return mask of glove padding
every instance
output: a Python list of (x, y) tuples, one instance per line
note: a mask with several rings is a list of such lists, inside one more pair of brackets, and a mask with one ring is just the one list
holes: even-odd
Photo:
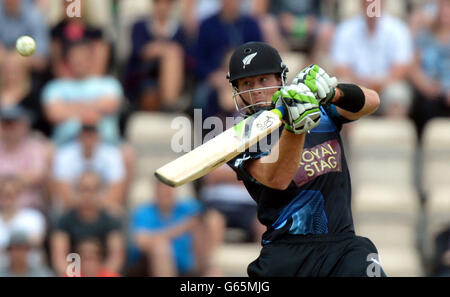
[(276, 107), (283, 105), (285, 110), (285, 115), (283, 119), (285, 120), (285, 128), (289, 131), (295, 134), (302, 134), (314, 128), (320, 124), (320, 118), (321, 114), (319, 108), (319, 104), (311, 90), (304, 84), (301, 83), (297, 85), (291, 85), (283, 88), (275, 93), (272, 100)]
[(335, 88), (338, 83), (337, 79), (334, 77), (330, 77), (322, 68), (317, 65), (313, 64), (303, 69), (293, 80), (293, 84), (297, 84), (302, 83), (309, 87), (318, 101), (320, 105), (328, 104), (335, 95)]

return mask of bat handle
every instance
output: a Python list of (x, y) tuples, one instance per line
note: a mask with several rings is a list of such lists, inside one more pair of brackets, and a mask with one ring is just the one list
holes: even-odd
[(278, 115), (280, 119), (284, 119), (283, 118), (285, 114), (285, 110), (283, 105), (282, 104), (276, 108), (271, 110), (274, 113)]

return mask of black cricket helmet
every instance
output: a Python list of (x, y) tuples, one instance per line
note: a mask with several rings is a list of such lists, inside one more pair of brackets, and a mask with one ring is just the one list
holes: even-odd
[[(259, 108), (270, 109), (269, 102), (263, 103), (256, 103), (249, 100), (246, 94), (247, 100), (243, 98), (245, 93), (249, 94), (266, 89), (278, 89), (285, 85), (288, 69), (282, 60), (277, 50), (266, 43), (262, 42), (248, 42), (241, 45), (235, 50), (230, 59), (229, 66), (229, 72), (227, 77), (233, 89), (233, 96), (237, 110), (240, 112), (245, 109), (251, 113), (256, 112)], [(280, 86), (256, 89), (243, 91), (237, 89), (237, 81), (243, 78), (257, 76), (266, 74), (277, 74), (281, 77), (282, 85)], [(237, 99), (238, 94), (245, 104), (245, 108), (240, 108)]]

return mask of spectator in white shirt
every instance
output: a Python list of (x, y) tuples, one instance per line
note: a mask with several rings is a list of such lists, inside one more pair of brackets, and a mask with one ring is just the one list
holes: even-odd
[(101, 141), (96, 128), (94, 125), (83, 125), (81, 131), (77, 140), (61, 147), (56, 153), (52, 173), (55, 184), (55, 190), (54, 195), (61, 202), (60, 204), (64, 210), (74, 206), (77, 202), (74, 185), (81, 175), (86, 171), (94, 171), (99, 175), (106, 186), (103, 190), (103, 205), (111, 212), (118, 215), (122, 214), (124, 207), (124, 185), (126, 176), (123, 158), (119, 149), (114, 146)]
[[(406, 116), (411, 103), (411, 91), (404, 82), (413, 57), (413, 47), (411, 35), (408, 27), (400, 20), (386, 13), (380, 8), (381, 13), (379, 17), (371, 14), (374, 2), (362, 0), (362, 13), (338, 25), (332, 48), (332, 58), (335, 65), (335, 70), (340, 81), (351, 81), (380, 92), (381, 98), (380, 112), (386, 115)], [(377, 3), (383, 6), (383, 0)]]

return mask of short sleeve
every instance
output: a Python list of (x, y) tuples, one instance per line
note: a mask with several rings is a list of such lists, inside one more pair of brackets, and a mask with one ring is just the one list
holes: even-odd
[(338, 113), (336, 105), (332, 104), (328, 104), (328, 105), (323, 106), (322, 105), (321, 110), (325, 112), (331, 120), (337, 127), (337, 130), (340, 131), (342, 127), (342, 125), (348, 123), (353, 122), (353, 120), (350, 120), (344, 117)]
[(180, 208), (184, 216), (189, 217), (195, 216), (200, 214), (202, 212), (203, 208), (203, 205), (198, 201), (193, 199), (182, 203), (180, 203), (179, 209)]
[(52, 81), (47, 84), (44, 88), (42, 92), (42, 104), (45, 105), (56, 102), (64, 98), (64, 88), (62, 83), (58, 81)]
[(395, 33), (391, 45), (394, 47), (391, 52), (393, 55), (393, 59), (392, 64), (408, 64), (412, 61), (413, 55), (413, 42), (410, 31), (406, 25), (399, 21), (396, 21), (397, 25), (396, 26), (396, 30), (391, 31)]
[(29, 142), (29, 146), (30, 148), (28, 158), (26, 159), (27, 161), (28, 166), (29, 170), (40, 175), (44, 175), (46, 173), (47, 167), (46, 161), (44, 155), (45, 157), (45, 153), (43, 145), (40, 142), (33, 140)]
[(121, 231), (121, 222), (113, 217), (105, 213), (106, 218), (105, 221), (106, 228), (107, 232)]
[(232, 169), (236, 172), (238, 180), (247, 181), (249, 181), (257, 183), (257, 181), (245, 170), (244, 166), (246, 162), (250, 160), (259, 159), (264, 156), (269, 155), (269, 152), (252, 153), (248, 152), (244, 152), (238, 156), (227, 163)]
[(338, 65), (347, 65), (351, 64), (352, 59), (351, 55), (351, 51), (348, 50), (348, 41), (349, 39), (345, 37), (348, 33), (349, 24), (345, 23), (338, 25), (336, 33), (333, 39), (331, 49), (331, 56), (334, 63)]
[(60, 217), (54, 225), (53, 231), (58, 231), (65, 232), (70, 234), (71, 227), (70, 227), (73, 223), (72, 219), (71, 219), (73, 212), (72, 214), (72, 211)]
[(119, 100), (122, 98), (123, 94), (123, 90), (121, 85), (115, 78), (111, 77), (103, 78), (100, 85), (102, 89), (102, 95), (105, 96), (109, 96), (114, 97), (114, 98)]
[[(72, 147), (65, 147), (57, 151), (54, 162), (53, 163), (52, 174), (55, 179), (59, 181), (72, 181), (77, 177), (78, 171), (74, 169), (74, 165), (73, 161), (77, 162), (75, 156), (72, 152)], [(67, 170), (67, 168), (72, 168), (72, 170)]]
[(104, 172), (106, 179), (108, 182), (113, 183), (118, 182), (124, 180), (125, 176), (125, 169), (124, 165), (123, 158), (119, 150), (114, 148), (108, 148), (107, 154), (107, 159), (105, 163), (106, 165), (107, 163), (107, 168), (105, 168)]
[(131, 229), (133, 233), (135, 233), (140, 231), (151, 230), (156, 228), (156, 222), (154, 218), (155, 216), (156, 215), (151, 206), (143, 206), (136, 209), (132, 217), (131, 224)]

